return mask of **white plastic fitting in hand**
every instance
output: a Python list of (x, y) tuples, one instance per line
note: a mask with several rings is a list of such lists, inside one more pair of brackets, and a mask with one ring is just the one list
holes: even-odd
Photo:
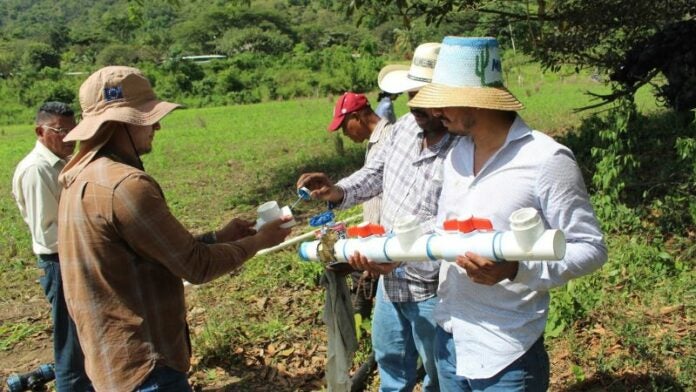
[[(510, 217), (515, 223), (513, 231), (478, 230), (469, 232), (445, 231), (422, 235), (413, 226), (414, 219), (404, 217), (395, 224), (394, 232), (386, 235), (374, 235), (363, 238), (340, 239), (335, 243), (333, 251), (336, 261), (345, 261), (356, 251), (375, 262), (411, 262), (435, 260), (455, 261), (457, 256), (462, 255), (469, 251), (495, 261), (543, 260), (552, 261), (564, 258), (566, 246), (565, 235), (559, 230), (545, 230), (540, 217), (534, 209), (523, 209), (514, 212)], [(318, 260), (318, 251), (319, 241), (303, 242), (299, 250), (300, 256), (306, 260)]]
[(293, 218), (289, 221), (279, 226), (282, 228), (288, 228), (293, 226), (296, 224), (292, 212), (289, 206), (285, 206), (281, 209), (276, 201), (268, 201), (268, 202), (261, 204), (257, 209), (258, 216), (255, 228), (257, 231), (265, 224), (285, 216), (289, 216)]
[(511, 229), (514, 234), (518, 244), (524, 251), (530, 251), (533, 247), (538, 238), (540, 238), (544, 231), (544, 226), (536, 209), (532, 208), (523, 208), (513, 212), (509, 219)]
[(395, 222), (393, 231), (403, 249), (409, 249), (416, 240), (423, 234), (416, 217), (409, 214), (404, 216), (397, 218)]

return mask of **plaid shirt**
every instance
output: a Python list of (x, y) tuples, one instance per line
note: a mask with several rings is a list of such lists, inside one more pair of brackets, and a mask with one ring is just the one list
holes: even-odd
[[(433, 232), (437, 210), (437, 204), (441, 191), (443, 162), (453, 143), (454, 136), (447, 134), (435, 145), (423, 148), (423, 132), (416, 122), (414, 117), (409, 113), (395, 123), (389, 138), (384, 143), (377, 155), (351, 176), (340, 180), (337, 184), (344, 192), (344, 199), (338, 208), (346, 208), (368, 199), (382, 192), (382, 203), (381, 224), (389, 231), (398, 217), (408, 214), (418, 217), (424, 233)], [(425, 300), (436, 295), (438, 280), (439, 262), (424, 261), (416, 263), (406, 263), (383, 277), (383, 281), (386, 299), (392, 302), (412, 302)]]
[(250, 257), (254, 248), (244, 239), (236, 242), (207, 245), (196, 240), (170, 213), (159, 185), (147, 173), (103, 155), (90, 162), (63, 191), (59, 207), (59, 249), (66, 302), (77, 327), (79, 339), (85, 355), (86, 372), (97, 391), (130, 391), (139, 386), (156, 366), (167, 366), (182, 372), (188, 372), (190, 352), (182, 278), (194, 283), (202, 283), (229, 272)]
[[(381, 119), (377, 124), (372, 132), (368, 141), (365, 158), (365, 163), (369, 162), (376, 156), (391, 132), (392, 126), (387, 120)], [(380, 222), (382, 196), (380, 194), (363, 203), (363, 220), (373, 223), (379, 224)]]

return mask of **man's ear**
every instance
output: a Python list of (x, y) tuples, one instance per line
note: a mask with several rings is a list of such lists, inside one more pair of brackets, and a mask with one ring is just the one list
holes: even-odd
[(45, 132), (44, 128), (41, 126), (36, 126), (35, 129), (35, 133), (39, 138), (43, 137), (43, 136)]

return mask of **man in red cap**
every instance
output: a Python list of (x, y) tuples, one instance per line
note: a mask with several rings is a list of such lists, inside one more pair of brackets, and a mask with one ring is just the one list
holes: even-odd
[[(328, 125), (328, 130), (333, 132), (342, 129), (344, 135), (357, 143), (361, 143), (368, 139), (365, 161), (365, 166), (373, 159), (380, 147), (382, 141), (386, 140), (392, 129), (392, 125), (389, 121), (378, 116), (371, 107), (365, 95), (352, 92), (345, 92), (337, 101), (334, 109), (332, 122)], [(353, 289), (355, 310), (364, 319), (369, 318), (372, 310), (372, 298), (376, 291), (376, 283), (368, 274), (361, 272), (353, 272)], [(363, 203), (363, 220), (376, 224), (380, 224), (381, 206), (381, 194)]]

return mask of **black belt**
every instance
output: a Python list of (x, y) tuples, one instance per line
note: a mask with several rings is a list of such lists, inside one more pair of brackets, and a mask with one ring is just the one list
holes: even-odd
[(42, 261), (46, 262), (50, 261), (55, 262), (59, 262), (59, 258), (58, 253), (54, 253), (50, 254), (38, 254), (38, 258)]

